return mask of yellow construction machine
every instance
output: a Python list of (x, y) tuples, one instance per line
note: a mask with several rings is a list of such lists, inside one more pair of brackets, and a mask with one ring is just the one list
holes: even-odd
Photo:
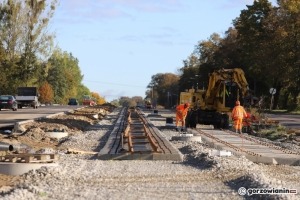
[(145, 102), (145, 106), (147, 109), (151, 109), (152, 107), (151, 99), (146, 99)]
[(190, 89), (184, 92), (180, 92), (180, 103), (185, 103), (187, 102), (191, 104), (186, 120), (186, 126), (188, 127), (195, 128), (197, 124), (214, 125), (215, 128), (219, 128), (226, 129), (229, 127), (229, 119), (230, 113), (235, 104), (235, 100), (240, 100), (242, 105), (243, 105), (246, 96), (249, 95), (249, 90), (248, 83), (245, 77), (243, 69), (238, 68), (231, 69), (224, 69), (216, 70), (212, 73), (209, 76), (208, 88), (206, 90)]

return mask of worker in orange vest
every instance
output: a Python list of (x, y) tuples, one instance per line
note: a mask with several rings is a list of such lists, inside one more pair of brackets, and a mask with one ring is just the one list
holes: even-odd
[(185, 121), (189, 107), (190, 107), (190, 104), (188, 103), (184, 103), (186, 104), (181, 104), (176, 107), (176, 130), (178, 127), (180, 121), (182, 125), (182, 130), (185, 126)]
[(233, 108), (232, 113), (232, 117), (231, 115), (233, 122), (234, 120), (234, 124), (235, 128), (237, 134), (238, 133), (242, 134), (243, 118), (247, 116), (247, 114), (243, 106), (240, 105), (240, 101), (236, 101), (236, 106)]

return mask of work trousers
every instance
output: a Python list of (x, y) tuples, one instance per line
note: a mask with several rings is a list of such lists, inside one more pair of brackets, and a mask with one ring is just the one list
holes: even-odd
[(243, 118), (236, 118), (234, 121), (234, 123), (235, 129), (241, 131), (242, 129), (243, 122)]
[(185, 126), (185, 120), (186, 116), (181, 114), (182, 113), (178, 114), (180, 113), (176, 114), (176, 125), (177, 127), (180, 121), (182, 124), (182, 126)]

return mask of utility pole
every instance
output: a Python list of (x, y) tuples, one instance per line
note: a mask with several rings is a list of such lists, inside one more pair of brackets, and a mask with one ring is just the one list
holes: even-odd
[(270, 108), (270, 112), (272, 110), (274, 101), (274, 94), (276, 94), (276, 89), (274, 88), (270, 88), (270, 90), (269, 91), (272, 96), (271, 97)]
[(153, 87), (151, 87), (151, 101), (153, 101)]

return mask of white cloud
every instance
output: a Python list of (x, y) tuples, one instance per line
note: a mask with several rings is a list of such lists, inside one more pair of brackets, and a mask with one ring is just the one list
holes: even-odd
[(62, 0), (60, 4), (57, 9), (59, 12), (58, 18), (63, 21), (71, 23), (93, 21), (109, 19), (122, 18), (133, 18), (131, 12), (145, 12), (150, 13), (178, 11), (183, 7), (180, 0), (163, 0), (165, 1), (157, 0), (83, 0)]

